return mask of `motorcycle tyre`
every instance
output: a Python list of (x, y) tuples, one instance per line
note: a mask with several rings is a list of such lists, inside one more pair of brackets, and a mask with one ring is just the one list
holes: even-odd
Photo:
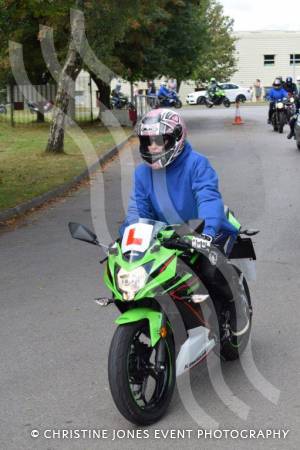
[(111, 343), (108, 358), (108, 376), (111, 393), (117, 408), (124, 417), (131, 422), (138, 425), (149, 425), (158, 421), (165, 413), (168, 407), (172, 397), (175, 385), (176, 376), (175, 363), (175, 352), (172, 334), (169, 332), (165, 339), (169, 349), (169, 353), (171, 360), (171, 364), (170, 368), (171, 374), (166, 391), (163, 395), (163, 402), (147, 411), (138, 406), (133, 397), (128, 380), (128, 372), (127, 368), (128, 362), (128, 351), (133, 338), (140, 329), (149, 324), (145, 320), (119, 326), (116, 330)]
[[(240, 358), (241, 355), (245, 349), (248, 343), (251, 331), (252, 319), (252, 309), (250, 293), (248, 285), (246, 280), (244, 276), (243, 283), (249, 307), (250, 313), (250, 322), (249, 327), (246, 333), (240, 338), (235, 337), (231, 335), (230, 337), (220, 343), (220, 355), (222, 359), (228, 361), (232, 361)], [(241, 274), (240, 270), (235, 267), (238, 273)], [(239, 338), (240, 340), (237, 346), (236, 344)]]
[(286, 123), (286, 119), (284, 115), (285, 114), (280, 114), (279, 117), (279, 125), (278, 130), (281, 135), (283, 132), (284, 126)]

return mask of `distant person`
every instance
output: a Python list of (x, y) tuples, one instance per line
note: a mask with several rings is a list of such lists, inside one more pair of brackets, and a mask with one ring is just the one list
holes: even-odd
[(262, 94), (261, 80), (260, 79), (256, 79), (256, 82), (254, 84), (255, 97), (257, 102), (261, 100)]
[(147, 103), (152, 107), (154, 107), (156, 103), (156, 89), (155, 82), (152, 80), (148, 82), (147, 95)]
[(290, 76), (286, 78), (286, 82), (283, 85), (284, 89), (288, 92), (291, 97), (296, 97), (298, 93), (297, 87), (295, 83), (293, 82), (293, 78)]
[(274, 111), (276, 101), (278, 101), (283, 100), (283, 99), (288, 97), (288, 92), (283, 88), (281, 80), (278, 78), (276, 78), (273, 83), (272, 87), (268, 92), (266, 96), (267, 100), (271, 101), (270, 102), (268, 116), (268, 124), (271, 124), (271, 121), (272, 115)]
[(177, 81), (175, 79), (171, 78), (168, 81), (168, 89), (174, 91), (178, 90), (177, 89)]
[(300, 77), (299, 75), (296, 79), (298, 93), (300, 94)]
[(134, 97), (138, 96), (139, 94), (138, 83), (135, 82), (133, 86), (133, 93)]

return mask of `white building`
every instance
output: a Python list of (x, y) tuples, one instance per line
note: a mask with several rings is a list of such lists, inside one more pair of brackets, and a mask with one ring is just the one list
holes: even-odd
[(263, 86), (270, 87), (277, 76), (282, 76), (284, 80), (288, 76), (292, 76), (295, 82), (296, 77), (300, 76), (300, 31), (241, 31), (235, 33), (237, 40), (236, 44), (237, 58), (238, 56), (237, 72), (232, 76), (231, 81), (235, 83), (248, 87), (253, 85), (256, 79), (260, 79)]

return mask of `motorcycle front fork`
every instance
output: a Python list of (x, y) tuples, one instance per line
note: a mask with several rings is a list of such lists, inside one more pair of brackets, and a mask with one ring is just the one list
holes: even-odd
[[(161, 337), (158, 343), (155, 359), (155, 367), (157, 371), (161, 371), (165, 369), (166, 349), (166, 338), (162, 336)], [(161, 326), (161, 330), (166, 329), (166, 325), (167, 323), (166, 319), (166, 315), (163, 313)]]

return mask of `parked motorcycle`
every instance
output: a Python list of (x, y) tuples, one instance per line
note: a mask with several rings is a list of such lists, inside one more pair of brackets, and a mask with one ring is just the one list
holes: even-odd
[(110, 100), (112, 109), (125, 109), (129, 107), (129, 101), (128, 96), (124, 94), (121, 92), (120, 91), (118, 95), (111, 95)]
[(53, 104), (51, 101), (47, 101), (45, 102), (27, 102), (28, 107), (31, 113), (34, 114), (39, 112), (43, 114), (44, 114), (51, 111), (52, 110), (54, 105)]
[(230, 107), (230, 101), (227, 96), (226, 98), (225, 92), (223, 89), (217, 88), (214, 94), (213, 95), (209, 95), (209, 93), (207, 93), (204, 100), (205, 104), (208, 108), (212, 108), (214, 106), (221, 105), (223, 104), (226, 108)]
[(170, 91), (170, 95), (167, 97), (163, 96), (159, 96), (157, 97), (156, 108), (165, 107), (173, 107), (178, 109), (182, 107), (182, 103), (176, 91)]
[[(209, 352), (214, 349), (224, 360), (236, 360), (247, 345), (251, 326), (244, 335), (238, 338), (232, 334), (230, 326), (230, 313), (228, 302), (221, 301), (213, 303), (200, 277), (202, 272), (201, 255), (205, 254), (213, 264), (217, 264), (220, 249), (213, 245), (208, 249), (194, 249), (192, 245), (194, 237), (203, 229), (204, 223), (200, 221), (190, 223), (188, 235), (182, 237), (181, 227), (186, 225), (167, 225), (161, 222), (145, 219), (139, 219), (138, 223), (132, 224), (125, 229), (122, 241), (118, 240), (107, 248), (108, 256), (100, 262), (107, 260), (103, 281), (111, 292), (111, 298), (100, 298), (96, 301), (101, 307), (114, 303), (121, 314), (115, 321), (118, 325), (111, 343), (108, 360), (108, 376), (112, 396), (118, 409), (124, 417), (135, 424), (148, 425), (159, 420), (167, 410), (174, 390), (175, 378), (192, 368), (205, 359)], [(240, 233), (230, 255), (231, 260), (236, 262), (232, 271), (236, 274), (235, 285), (242, 289), (247, 300), (249, 318), (251, 324), (252, 310), (249, 290), (246, 279), (239, 268), (242, 260), (245, 268), (246, 260), (251, 266), (256, 258), (251, 238), (242, 236), (255, 234), (259, 231), (245, 231)], [(69, 223), (69, 229), (73, 238), (101, 246), (96, 235), (84, 226), (76, 223)]]

